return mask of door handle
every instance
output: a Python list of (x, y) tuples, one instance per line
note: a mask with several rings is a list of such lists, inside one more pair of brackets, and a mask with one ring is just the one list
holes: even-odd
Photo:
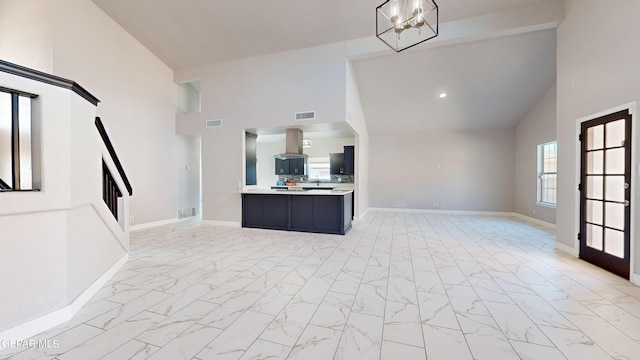
[(626, 207), (630, 206), (630, 204), (629, 200), (625, 200), (624, 202), (624, 206)]

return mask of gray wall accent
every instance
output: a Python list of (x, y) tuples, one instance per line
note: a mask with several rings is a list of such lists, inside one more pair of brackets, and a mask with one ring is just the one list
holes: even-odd
[[(515, 130), (513, 128), (457, 132), (437, 132), (412, 135), (384, 136), (370, 136), (370, 207), (393, 208), (487, 211), (501, 211), (508, 212), (514, 210)], [(434, 203), (440, 203), (439, 207), (434, 207)]]
[(556, 87), (554, 84), (521, 121), (516, 128), (516, 141), (515, 198), (515, 211), (524, 215), (555, 224), (556, 220), (556, 209), (552, 207), (537, 205), (537, 145), (556, 140)]

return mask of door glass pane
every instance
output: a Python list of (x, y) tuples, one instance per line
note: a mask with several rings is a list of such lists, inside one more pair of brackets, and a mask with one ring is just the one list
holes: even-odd
[(604, 125), (599, 125), (587, 129), (587, 150), (600, 149), (604, 148)]
[(625, 148), (619, 148), (617, 149), (606, 150), (606, 172), (609, 174), (624, 174), (625, 170)]
[(624, 176), (607, 176), (605, 182), (606, 186), (605, 191), (606, 200), (624, 202), (625, 198), (625, 187), (624, 189), (625, 180)]
[(624, 232), (610, 229), (605, 229), (605, 252), (619, 258), (624, 258)]
[(8, 93), (0, 92), (0, 179), (10, 186), (12, 185), (13, 178), (12, 165), (11, 134), (12, 123), (11, 114), (12, 113), (11, 106), (11, 95)]
[(587, 232), (586, 236), (587, 236), (586, 242), (589, 247), (599, 250), (603, 250), (603, 240), (602, 227), (589, 224), (587, 224)]
[(622, 120), (614, 121), (606, 124), (606, 147), (613, 147), (624, 146), (623, 142), (625, 139), (625, 121), (623, 118)]
[(603, 170), (604, 170), (603, 155), (604, 152), (601, 150), (599, 151), (593, 151), (587, 154), (587, 174), (602, 174)]
[(588, 200), (586, 201), (587, 211), (587, 222), (602, 225), (603, 223), (603, 202), (599, 201)]
[(603, 176), (587, 176), (587, 198), (598, 199), (603, 199)]
[(624, 211), (625, 207), (624, 204), (614, 203), (606, 203), (605, 208), (605, 226), (621, 230), (624, 230)]

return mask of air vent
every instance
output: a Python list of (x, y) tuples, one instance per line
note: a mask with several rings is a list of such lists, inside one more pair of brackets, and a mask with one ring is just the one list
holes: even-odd
[(309, 111), (305, 112), (298, 112), (294, 113), (294, 120), (297, 121), (303, 121), (312, 120), (316, 119), (316, 115), (315, 111)]
[(212, 120), (206, 120), (206, 128), (221, 127), (222, 125), (222, 119), (216, 119)]
[(192, 217), (197, 215), (197, 212), (195, 207), (190, 208), (178, 209), (178, 219), (184, 219), (182, 218)]

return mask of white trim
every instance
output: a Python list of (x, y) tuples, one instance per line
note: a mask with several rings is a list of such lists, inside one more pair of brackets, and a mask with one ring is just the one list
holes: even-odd
[(29, 338), (68, 321), (73, 318), (84, 305), (112, 278), (129, 259), (129, 254), (127, 253), (122, 257), (110, 268), (82, 293), (69, 305), (60, 309), (4, 331), (0, 333), (0, 339), (12, 339), (21, 340)]
[[(577, 139), (581, 131), (581, 123), (621, 111), (628, 110), (631, 115), (632, 130), (631, 139), (632, 146), (631, 153), (632, 160), (631, 173), (631, 202), (633, 205), (630, 210), (630, 235), (631, 239), (629, 252), (630, 254), (630, 279), (635, 277), (635, 282), (639, 280), (635, 273), (636, 251), (636, 247), (633, 239), (636, 239), (636, 209), (640, 204), (634, 204), (637, 197), (637, 180), (638, 154), (638, 145), (636, 144), (640, 138), (638, 134), (636, 115), (636, 110), (637, 104), (635, 100), (612, 108), (582, 117), (576, 120), (575, 140), (576, 144), (575, 175), (575, 190), (580, 182), (581, 168), (580, 169), (581, 149), (580, 143)], [(575, 197), (574, 206), (576, 235), (580, 232), (580, 195)], [(580, 245), (579, 241), (576, 236), (575, 247), (576, 257), (578, 257)]]
[(630, 275), (630, 282), (636, 285), (640, 286), (640, 274), (634, 273), (632, 272)]
[(358, 216), (354, 216), (354, 221), (359, 221), (363, 219), (367, 214), (369, 212), (370, 208), (367, 208), (362, 214)]
[(456, 210), (445, 210), (423, 209), (415, 209), (393, 208), (376, 208), (374, 207), (369, 209), (366, 211), (381, 212), (412, 213), (439, 214), (466, 215), (496, 216), (512, 216), (515, 214), (512, 212), (485, 211), (478, 211)]
[(197, 218), (195, 217), (188, 217), (181, 219), (175, 218), (157, 221), (130, 226), (130, 231), (134, 231), (146, 229), (174, 223), (181, 222), (187, 220)]
[(513, 214), (514, 218), (515, 217), (525, 221), (530, 222), (546, 227), (550, 229), (556, 229), (556, 224), (555, 224), (535, 218), (515, 212)]
[(580, 257), (579, 256), (579, 250), (576, 248), (572, 248), (566, 245), (561, 243), (556, 240), (555, 247), (556, 250), (566, 253), (576, 258)]
[(541, 202), (537, 201), (539, 202), (535, 202), (536, 207), (537, 206), (549, 208), (553, 209), (557, 209), (557, 204), (556, 204)]
[(208, 220), (202, 220), (202, 224), (214, 226), (230, 227), (234, 227), (237, 228), (242, 227), (242, 223), (240, 222), (232, 221), (228, 221)]

